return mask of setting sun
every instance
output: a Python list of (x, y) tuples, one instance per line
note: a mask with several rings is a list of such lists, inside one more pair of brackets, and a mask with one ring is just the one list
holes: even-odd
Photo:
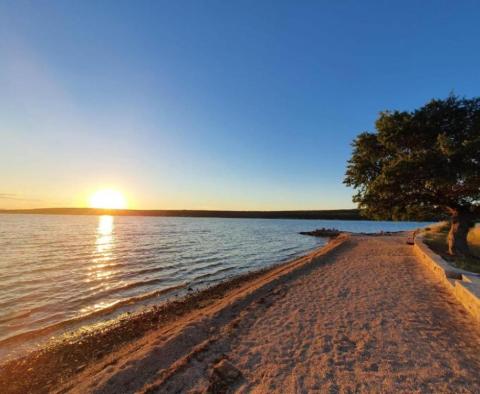
[(100, 190), (91, 195), (89, 202), (89, 206), (92, 208), (115, 209), (123, 209), (127, 207), (126, 199), (122, 193), (114, 190), (108, 189)]

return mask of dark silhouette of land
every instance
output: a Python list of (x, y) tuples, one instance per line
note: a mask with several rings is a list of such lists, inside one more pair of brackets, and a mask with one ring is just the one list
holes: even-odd
[(39, 208), (34, 209), (0, 210), (0, 213), (7, 214), (32, 214), (77, 215), (107, 215), (130, 216), (152, 216), (175, 217), (207, 217), (230, 218), (252, 218), (275, 219), (321, 219), (344, 220), (360, 220), (365, 219), (360, 214), (358, 209), (320, 210), (290, 211), (231, 211), (209, 210), (152, 210), (110, 209), (82, 208)]

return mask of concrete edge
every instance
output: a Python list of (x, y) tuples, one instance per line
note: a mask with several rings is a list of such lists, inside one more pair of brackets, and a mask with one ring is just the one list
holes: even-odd
[(480, 285), (480, 274), (475, 275), (471, 274), (467, 274), (463, 273), (462, 276), (462, 280), (466, 282), (472, 283), (476, 283)]
[(453, 267), (441, 257), (433, 252), (424, 242), (424, 237), (418, 234), (414, 239), (414, 252), (421, 262), (425, 264), (453, 293), (457, 299), (476, 320), (480, 323), (480, 277), (475, 274)]

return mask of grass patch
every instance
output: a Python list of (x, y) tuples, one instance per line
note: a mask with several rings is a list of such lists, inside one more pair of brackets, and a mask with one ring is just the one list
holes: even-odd
[(473, 272), (480, 273), (480, 227), (478, 225), (470, 230), (467, 240), (471, 251), (474, 256), (465, 258), (453, 257), (448, 254), (447, 237), (449, 228), (447, 224), (441, 224), (436, 226), (432, 226), (425, 234), (425, 243), (436, 253), (453, 265), (459, 268)]

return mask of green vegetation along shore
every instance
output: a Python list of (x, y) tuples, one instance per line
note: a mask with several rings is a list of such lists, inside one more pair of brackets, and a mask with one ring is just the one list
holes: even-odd
[(478, 226), (471, 229), (470, 230), (467, 237), (468, 244), (471, 254), (467, 256), (453, 256), (448, 253), (447, 239), (449, 227), (449, 222), (444, 222), (430, 228), (430, 231), (425, 232), (425, 241), (430, 248), (436, 253), (440, 255), (446, 260), (459, 268), (475, 272), (480, 273), (480, 227)]

